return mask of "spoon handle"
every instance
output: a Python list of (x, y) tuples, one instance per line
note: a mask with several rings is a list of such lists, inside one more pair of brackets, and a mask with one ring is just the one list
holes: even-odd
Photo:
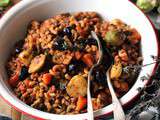
[(87, 100), (88, 105), (87, 109), (88, 113), (89, 117), (88, 115), (88, 120), (94, 120), (93, 110), (91, 98), (90, 92), (89, 91), (87, 96), (88, 102)]
[(88, 76), (88, 81), (87, 94), (87, 99), (88, 107), (87, 105), (88, 116), (88, 120), (94, 120), (93, 108), (92, 103), (91, 95), (90, 90), (90, 83), (92, 70), (94, 68), (91, 68), (91, 71)]
[(125, 114), (121, 105), (121, 104), (118, 99), (116, 95), (110, 80), (110, 76), (109, 73), (110, 69), (108, 69), (107, 74), (107, 81), (108, 85), (111, 95), (112, 99), (113, 111), (114, 120), (125, 120)]
[(88, 77), (88, 85), (87, 89), (88, 87), (87, 92), (87, 99), (88, 107), (87, 105), (88, 116), (88, 120), (94, 120), (94, 116), (92, 102), (90, 90), (90, 82), (92, 78), (91, 79), (92, 75), (93, 69), (100, 63), (103, 57), (102, 46), (99, 39), (98, 38), (95, 32), (93, 31), (91, 31), (91, 34), (94, 39), (96, 39), (96, 40), (98, 44), (98, 48), (100, 53), (100, 57), (97, 63), (93, 66), (92, 67), (89, 72)]

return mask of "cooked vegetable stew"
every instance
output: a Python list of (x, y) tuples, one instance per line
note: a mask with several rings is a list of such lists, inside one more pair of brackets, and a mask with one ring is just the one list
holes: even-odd
[(110, 60), (105, 53), (107, 47), (114, 58), (114, 64), (111, 69), (110, 76), (117, 95), (119, 98), (123, 95), (131, 88), (135, 81), (138, 74), (135, 74), (133, 70), (127, 73), (123, 71), (124, 66), (141, 64), (142, 60), (140, 45), (141, 37), (137, 30), (118, 19), (112, 20), (113, 21), (103, 20), (96, 12), (80, 12), (75, 14), (70, 14), (68, 13), (55, 16), (42, 22), (34, 21), (31, 22), (28, 29), (26, 38), (16, 43), (14, 51), (8, 61), (6, 67), (9, 77), (8, 81), (14, 91), (15, 95), (21, 100), (27, 104), (37, 109), (57, 114), (77, 114), (86, 112), (87, 104), (87, 77), (90, 69), (97, 61), (99, 57), (99, 53), (96, 40), (91, 35), (91, 31), (95, 31), (101, 41), (104, 51), (104, 58), (102, 64), (94, 72), (93, 79), (91, 82), (91, 93), (94, 110), (100, 109), (111, 103), (111, 98), (106, 81), (107, 62)]

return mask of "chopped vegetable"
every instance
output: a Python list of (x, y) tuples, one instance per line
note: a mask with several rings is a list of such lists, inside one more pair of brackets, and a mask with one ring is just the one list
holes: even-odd
[(60, 84), (55, 77), (52, 77), (50, 84), (56, 88), (59, 88)]
[(121, 63), (116, 63), (118, 64), (114, 64), (111, 69), (110, 74), (111, 79), (118, 78), (121, 76), (122, 71), (122, 67)]
[(10, 0), (0, 0), (0, 7), (6, 7), (10, 2)]
[(52, 75), (48, 73), (47, 73), (43, 75), (42, 80), (46, 85), (49, 85), (52, 79)]
[(25, 86), (24, 84), (20, 84), (19, 87), (20, 91), (23, 93), (26, 91)]
[(64, 65), (54, 65), (52, 69), (48, 71), (51, 72), (49, 73), (55, 77), (59, 77), (61, 74), (66, 72), (66, 69)]
[(15, 87), (17, 84), (19, 80), (18, 78), (19, 78), (18, 74), (16, 74), (9, 79), (9, 84), (13, 87)]
[(30, 51), (25, 50), (21, 52), (18, 57), (19, 57), (20, 61), (25, 65), (28, 66), (30, 63), (33, 57), (31, 53), (30, 52)]
[(87, 53), (88, 54), (83, 55), (82, 60), (88, 67), (91, 67), (93, 65), (94, 61), (93, 60), (93, 56), (91, 54)]
[(27, 87), (30, 87), (30, 80), (26, 79), (24, 82)]
[(65, 40), (61, 37), (57, 36), (59, 37), (56, 37), (53, 43), (53, 48), (59, 50), (63, 50), (61, 51), (66, 50), (67, 50), (69, 46), (68, 45)]
[(81, 96), (79, 96), (78, 99), (76, 109), (77, 111), (81, 111), (87, 104), (87, 99), (85, 97)]
[(72, 27), (70, 26), (65, 28), (64, 27), (63, 33), (69, 37), (72, 35), (72, 31), (71, 33)]
[(101, 108), (100, 103), (97, 102), (97, 99), (93, 98), (92, 97), (92, 101), (93, 109), (96, 110), (97, 110)]
[(59, 84), (59, 88), (62, 90), (65, 90), (68, 82), (64, 80), (61, 80)]
[(114, 29), (110, 30), (106, 33), (105, 39), (106, 43), (107, 43), (114, 46), (119, 46), (123, 43), (125, 39), (125, 35), (118, 30)]
[(128, 37), (129, 41), (133, 44), (134, 44), (138, 43), (141, 39), (141, 36), (136, 29), (132, 28), (134, 29), (131, 29), (130, 32), (133, 33), (129, 36)]
[(21, 69), (20, 75), (19, 76), (19, 80), (23, 80), (27, 77), (28, 73), (28, 70), (24, 65)]
[(72, 59), (73, 58), (73, 54), (69, 51), (62, 52), (56, 51), (56, 53), (52, 58), (53, 63), (59, 64), (63, 64), (68, 65)]
[(67, 70), (69, 73), (69, 75), (75, 75), (79, 73), (80, 70), (81, 72), (82, 68), (83, 66), (84, 68), (85, 64), (83, 62), (74, 60), (75, 61), (73, 61), (68, 65)]
[(66, 90), (68, 94), (72, 97), (75, 97), (76, 98), (80, 96), (85, 96), (87, 93), (87, 83), (86, 79), (82, 76), (81, 75), (77, 75), (73, 77), (72, 78), (68, 84)]
[(32, 73), (36, 72), (42, 68), (45, 62), (46, 56), (42, 54), (38, 56), (37, 56), (32, 60), (30, 65), (29, 68), (28, 72), (31, 73)]
[(153, 8), (157, 6), (158, 2), (157, 4), (158, 0), (137, 0), (137, 3), (136, 3), (138, 7), (144, 11), (144, 12), (148, 12), (152, 10)]
[(121, 91), (127, 92), (129, 89), (129, 87), (127, 83), (125, 82), (120, 82), (120, 85)]

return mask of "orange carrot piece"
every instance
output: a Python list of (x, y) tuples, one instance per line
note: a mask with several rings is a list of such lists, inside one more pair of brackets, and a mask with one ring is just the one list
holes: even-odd
[(93, 59), (92, 55), (88, 53), (88, 54), (83, 55), (82, 60), (88, 67), (91, 67), (93, 64)]
[(42, 80), (46, 85), (49, 85), (51, 81), (52, 77), (52, 75), (48, 73), (47, 73), (43, 75)]
[(87, 99), (85, 97), (81, 96), (78, 97), (78, 98), (76, 110), (79, 111), (81, 111), (87, 104)]

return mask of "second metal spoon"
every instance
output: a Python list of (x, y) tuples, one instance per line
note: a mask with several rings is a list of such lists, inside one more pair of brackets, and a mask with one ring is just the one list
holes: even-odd
[(123, 110), (122, 106), (116, 95), (113, 87), (110, 80), (110, 70), (111, 66), (107, 71), (106, 73), (108, 86), (111, 94), (112, 99), (113, 111), (114, 120), (125, 120), (125, 114)]
[[(125, 115), (121, 104), (116, 95), (113, 87), (110, 80), (110, 69), (112, 66), (113, 62), (114, 61), (110, 62), (110, 66), (106, 73), (107, 79), (107, 83), (111, 94), (113, 107), (114, 120), (125, 120)], [(98, 64), (96, 64), (91, 68), (90, 73), (88, 78), (89, 78), (88, 80), (91, 80), (91, 76), (93, 69), (99, 65), (100, 65), (101, 62), (103, 58), (103, 49), (99, 39), (96, 34), (96, 33), (92, 31), (91, 33), (93, 38), (97, 40), (98, 44), (99, 53), (100, 53), (99, 59), (97, 63)], [(107, 49), (108, 55), (109, 57), (113, 57), (112, 56)], [(90, 81), (89, 82), (89, 87), (90, 85)]]

